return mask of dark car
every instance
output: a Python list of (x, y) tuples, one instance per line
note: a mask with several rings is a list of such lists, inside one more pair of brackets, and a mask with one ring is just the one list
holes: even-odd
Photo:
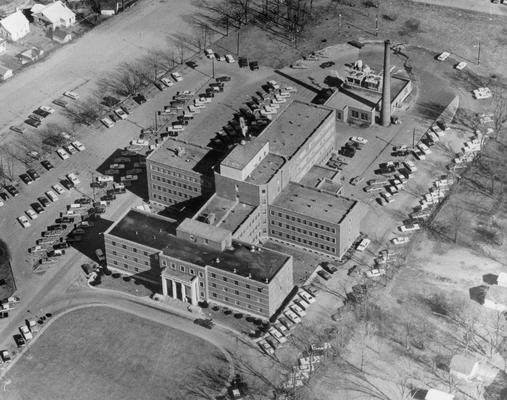
[(107, 182), (93, 182), (89, 185), (92, 187), (97, 188), (103, 188), (107, 187)]
[(37, 110), (33, 111), (33, 114), (37, 115), (43, 118), (45, 118), (51, 114), (51, 113), (48, 112), (44, 110), (40, 109), (35, 109)]
[(120, 100), (112, 96), (105, 96), (102, 103), (106, 106), (108, 107), (112, 107), (116, 105), (120, 102)]
[(63, 179), (59, 182), (68, 190), (70, 190), (75, 186), (67, 179)]
[(140, 105), (146, 102), (146, 98), (141, 94), (136, 94), (138, 95), (133, 96), (133, 100), (138, 104)]
[(251, 61), (249, 64), (250, 68), (252, 71), (260, 69), (259, 68), (259, 66), (257, 61)]
[(124, 188), (114, 188), (113, 191), (114, 194), (121, 194), (126, 193), (126, 189)]
[(59, 224), (73, 223), (74, 221), (74, 217), (60, 217), (55, 220), (56, 223)]
[(52, 250), (47, 252), (47, 256), (50, 257), (57, 257), (61, 256), (65, 254), (65, 250), (61, 249), (58, 249), (61, 251)]
[(215, 78), (216, 82), (227, 82), (231, 80), (231, 77), (229, 76), (223, 76)]
[(245, 57), (239, 57), (238, 60), (239, 67), (242, 68), (248, 67), (248, 59)]
[(333, 274), (338, 271), (336, 267), (330, 263), (324, 262), (325, 263), (321, 263), (321, 267), (327, 272), (330, 274)]
[(104, 208), (99, 207), (95, 207), (91, 209), (90, 212), (96, 214), (101, 214), (106, 212), (106, 209)]
[(107, 194), (103, 196), (102, 195), (101, 200), (106, 201), (111, 201), (116, 199), (116, 196), (113, 194)]
[(39, 203), (44, 207), (47, 207), (50, 203), (49, 199), (48, 199), (45, 197), (41, 196), (36, 199), (40, 202)]
[(155, 87), (161, 91), (165, 90), (167, 87), (165, 85), (158, 81), (154, 81), (153, 83)]
[(324, 69), (324, 68), (328, 68), (335, 65), (336, 64), (332, 61), (327, 61), (325, 62), (321, 64), (320, 63), (320, 67)]
[(80, 198), (76, 200), (75, 199), (75, 203), (80, 204), (89, 204), (93, 201), (89, 198)]
[(40, 126), (41, 124), (41, 122), (37, 120), (29, 118), (30, 119), (26, 119), (24, 122), (29, 125), (36, 128)]
[(26, 174), (23, 174), (19, 175), (20, 179), (26, 184), (31, 184), (33, 181), (29, 175), (25, 173)]
[(50, 161), (48, 160), (43, 160), (42, 159), (41, 164), (46, 170), (50, 170), (54, 168), (54, 167)]
[(27, 169), (27, 174), (29, 175), (31, 179), (35, 181), (36, 180), (40, 179), (40, 175), (33, 169), (29, 169), (28, 171)]
[(24, 347), (26, 345), (26, 341), (24, 339), (20, 334), (17, 334), (13, 336), (15, 342), (18, 348)]
[(10, 195), (14, 197), (18, 196), (19, 195), (19, 191), (12, 185), (6, 185), (5, 188)]
[(191, 68), (195, 68), (199, 65), (194, 61), (189, 61), (185, 64)]
[(9, 199), (8, 195), (4, 192), (0, 192), (0, 199), (4, 200), (2, 201), (7, 201)]
[(212, 319), (206, 319), (198, 318), (194, 320), (195, 325), (196, 324), (199, 325), (208, 329), (212, 329), (215, 325)]
[(61, 99), (56, 99), (52, 101), (54, 102), (53, 103), (57, 105), (65, 108), (68, 104), (69, 103), (65, 100)]
[(28, 117), (28, 119), (31, 119), (41, 122), (43, 121), (43, 117), (39, 116), (41, 115), (34, 114), (30, 114)]
[(30, 205), (34, 211), (38, 214), (45, 212), (44, 208), (38, 203), (34, 202), (35, 203), (31, 203)]
[(47, 226), (47, 230), (50, 231), (58, 231), (63, 230), (67, 228), (67, 225), (63, 224), (55, 224)]
[(64, 241), (53, 245), (53, 249), (55, 250), (59, 250), (68, 248), (69, 246), (69, 244), (68, 243)]
[(331, 275), (327, 272), (324, 270), (320, 270), (316, 273), (325, 280), (329, 280), (331, 277)]
[[(9, 317), (9, 312), (7, 311), (3, 311), (1, 312), (0, 313), (0, 319), (7, 318)], [(5, 360), (4, 361), (5, 363)]]

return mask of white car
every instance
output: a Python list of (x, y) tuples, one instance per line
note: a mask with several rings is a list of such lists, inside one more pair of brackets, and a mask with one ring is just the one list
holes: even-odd
[(80, 182), (80, 181), (76, 174), (72, 173), (66, 175), (67, 179), (75, 186), (77, 186)]
[(438, 61), (443, 61), (447, 59), (450, 55), (450, 53), (448, 52), (442, 52), (437, 58)]
[(19, 327), (19, 331), (20, 331), (25, 341), (29, 341), (33, 339), (33, 335), (32, 334), (26, 325), (22, 325), (24, 326)]
[(287, 310), (284, 312), (284, 316), (294, 323), (297, 324), (297, 323), (301, 322), (301, 318), (295, 313), (291, 310)]
[(4, 203), (1, 199), (0, 202), (0, 207), (4, 206)]
[(73, 139), (71, 138), (73, 137), (69, 134), (65, 132), (60, 132), (60, 137), (61, 135), (64, 139), (69, 140)]
[(293, 300), (293, 302), (304, 310), (307, 310), (310, 306), (310, 304), (308, 302), (301, 298), (295, 297)]
[(174, 85), (174, 82), (169, 79), (170, 78), (164, 77), (159, 80), (165, 85), (165, 86), (170, 87)]
[(29, 209), (24, 212), (32, 219), (32, 220), (37, 219), (38, 216), (36, 212), (32, 209)]
[(67, 91), (63, 93), (63, 95), (74, 100), (75, 100), (79, 99), (79, 95), (76, 93), (71, 91)]
[(58, 194), (63, 194), (65, 191), (64, 187), (61, 185), (57, 183), (58, 184), (52, 185), (52, 189)]
[(69, 158), (69, 153), (62, 148), (58, 148), (56, 151), (60, 158), (63, 158), (61, 159), (65, 160)]
[(135, 139), (137, 140), (133, 140), (129, 143), (132, 145), (145, 146), (149, 146), (149, 142), (148, 140), (140, 139)]
[(234, 57), (230, 54), (226, 54), (225, 57), (226, 62), (229, 63), (234, 63), (235, 61)]
[(396, 237), (392, 239), (392, 243), (395, 245), (402, 245), (408, 243), (410, 239), (408, 238), (410, 237)]
[(354, 136), (349, 138), (351, 139), (350, 140), (357, 143), (361, 144), (365, 144), (369, 141), (368, 140), (362, 137), (358, 137)]
[(76, 140), (71, 143), (74, 148), (80, 152), (85, 150), (85, 146), (80, 142)]
[(303, 299), (310, 304), (315, 302), (315, 298), (303, 289), (299, 289), (297, 294)]
[(58, 196), (56, 194), (53, 190), (48, 190), (50, 191), (45, 192), (46, 196), (53, 202), (56, 202), (58, 200)]
[(417, 223), (413, 223), (415, 224), (409, 224), (400, 226), (399, 229), (402, 232), (409, 232), (416, 231), (420, 229), (421, 229), (419, 224)]
[(464, 69), (467, 65), (467, 63), (465, 62), (462, 62), (458, 63), (455, 67), (455, 69), (460, 70), (460, 71)]
[(100, 120), (107, 128), (112, 128), (114, 126), (114, 122), (108, 117), (105, 117)]
[(113, 182), (114, 180), (115, 179), (111, 176), (99, 176), (97, 177), (96, 178), (96, 182)]
[(35, 253), (39, 252), (46, 251), (46, 249), (39, 245), (37, 245), (28, 249), (28, 252), (31, 253)]
[(282, 344), (286, 342), (287, 342), (287, 338), (277, 329), (275, 327), (271, 327), (268, 331), (269, 334), (275, 338), (278, 342)]
[(172, 74), (171, 72), (171, 77), (177, 82), (179, 82), (183, 80), (183, 78), (181, 74), (182, 73), (177, 72), (173, 72)]
[(305, 316), (306, 314), (305, 310), (300, 306), (294, 303), (289, 306), (289, 307), (291, 311), (292, 311), (301, 317)]
[(417, 170), (417, 168), (414, 162), (409, 160), (403, 163), (406, 169), (410, 172), (416, 172)]
[(138, 175), (130, 174), (128, 175), (127, 175), (121, 178), (121, 180), (128, 180), (137, 181), (138, 179)]
[(371, 240), (367, 238), (363, 238), (365, 239), (362, 239), (358, 245), (357, 244), (356, 250), (360, 251), (364, 251), (367, 248), (371, 242)]
[(96, 249), (95, 252), (96, 255), (98, 260), (101, 262), (105, 261), (105, 256), (102, 250), (100, 249)]
[(425, 154), (426, 155), (432, 154), (431, 153), (431, 149), (430, 151), (429, 147), (422, 143), (419, 143), (417, 146), (419, 150)]
[(291, 86), (288, 86), (284, 88), (284, 90), (290, 93), (296, 93), (297, 91), (297, 89), (296, 88)]
[(385, 271), (386, 270), (378, 268), (380, 269), (374, 269), (365, 272), (366, 277), (371, 278), (379, 277), (383, 275), (385, 275)]
[(209, 49), (205, 49), (204, 53), (207, 58), (211, 59), (215, 58), (214, 53), (212, 49), (208, 48)]
[(128, 118), (128, 116), (123, 109), (119, 108), (117, 109), (115, 109), (114, 112), (120, 119), (124, 120)]
[(53, 114), (55, 111), (56, 110), (48, 106), (40, 106), (39, 109), (48, 113)]
[(23, 215), (17, 218), (18, 222), (25, 228), (27, 228), (31, 226), (31, 225), (27, 217)]

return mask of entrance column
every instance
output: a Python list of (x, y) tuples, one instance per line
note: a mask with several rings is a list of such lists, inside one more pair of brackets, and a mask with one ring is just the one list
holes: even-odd
[(173, 280), (171, 280), (172, 284), (172, 297), (173, 299), (177, 299), (176, 286), (176, 282)]
[(162, 291), (164, 296), (167, 296), (167, 281), (165, 277), (162, 277)]
[(182, 296), (181, 300), (184, 302), (187, 302), (186, 295), (186, 286), (183, 284), (181, 284), (181, 292)]

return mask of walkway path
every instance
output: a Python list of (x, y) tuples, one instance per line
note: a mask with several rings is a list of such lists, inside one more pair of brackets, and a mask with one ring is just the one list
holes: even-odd
[(507, 16), (507, 4), (494, 4), (489, 0), (410, 0), (417, 2), (449, 7), (456, 8), (464, 9), (477, 12), (482, 12), (487, 14), (496, 15), (502, 15)]

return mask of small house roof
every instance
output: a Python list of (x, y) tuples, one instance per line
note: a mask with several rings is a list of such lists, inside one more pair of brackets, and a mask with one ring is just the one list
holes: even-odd
[(451, 360), (450, 367), (451, 372), (455, 372), (460, 373), (464, 375), (470, 375), (477, 364), (476, 360), (469, 356), (461, 354), (458, 354), (453, 356)]
[(0, 64), (0, 75), (2, 75), (2, 76), (6, 73), (10, 71), (12, 72), (12, 69), (11, 69)]
[(3, 26), (6, 31), (10, 32), (14, 32), (19, 31), (20, 27), (28, 25), (29, 21), (27, 19), (20, 10), (19, 10), (14, 13), (0, 20), (0, 24)]
[(487, 299), (497, 304), (506, 305), (507, 307), (507, 287), (505, 287), (493, 285), (494, 286), (490, 286), (486, 294), (486, 299)]
[(45, 6), (40, 4), (35, 4), (31, 9), (32, 13), (37, 14), (41, 14), (45, 17), (52, 23), (58, 23), (62, 19), (70, 19), (75, 17), (75, 14), (59, 0), (56, 1)]

